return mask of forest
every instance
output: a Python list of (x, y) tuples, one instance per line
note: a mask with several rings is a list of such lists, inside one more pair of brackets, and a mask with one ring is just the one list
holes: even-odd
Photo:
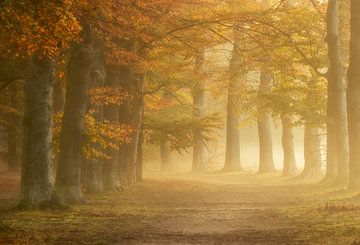
[(360, 0), (0, 0), (0, 244), (360, 244)]

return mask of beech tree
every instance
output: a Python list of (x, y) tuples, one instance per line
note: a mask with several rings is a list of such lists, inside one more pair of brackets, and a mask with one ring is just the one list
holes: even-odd
[(350, 60), (348, 74), (347, 101), (348, 124), (349, 144), (349, 165), (350, 169), (349, 182), (349, 189), (359, 189), (360, 185), (359, 177), (360, 173), (359, 156), (359, 149), (358, 151), (360, 145), (359, 140), (359, 113), (358, 106), (359, 108), (358, 95), (360, 90), (359, 69), (358, 69), (360, 54), (360, 46), (359, 42), (360, 34), (360, 2), (353, 0), (351, 2), (351, 28), (350, 51)]
[(226, 130), (226, 145), (224, 171), (238, 171), (242, 169), (240, 159), (240, 140), (239, 129), (240, 117), (238, 108), (239, 106), (239, 97), (244, 86), (245, 79), (244, 78), (244, 71), (242, 71), (242, 60), (241, 53), (239, 49), (241, 42), (240, 35), (238, 31), (234, 30), (234, 42), (233, 47), (232, 56), (229, 62), (229, 66), (230, 82), (228, 89), (227, 109)]
[(283, 170), (282, 172), (283, 176), (287, 177), (291, 177), (296, 175), (297, 173), (296, 156), (295, 152), (294, 139), (294, 134), (293, 129), (294, 125), (293, 118), (291, 115), (287, 114), (283, 114), (281, 117), (282, 129), (282, 137), (283, 159)]
[(71, 41), (76, 38), (79, 27), (77, 22), (73, 15), (71, 3), (48, 3), (42, 0), (35, 3), (28, 1), (13, 2), (7, 1), (1, 4), (2, 12), (2, 27), (1, 46), (2, 54), (8, 57), (22, 57), (28, 60), (29, 67), (24, 78), (26, 82), (25, 86), (24, 131), (22, 172), (21, 183), (21, 201), (18, 207), (32, 209), (54, 204), (57, 200), (54, 189), (52, 174), (53, 167), (52, 154), (52, 88), (53, 84), (56, 58), (60, 51), (59, 44), (64, 47)]
[[(96, 124), (101, 124), (103, 120), (104, 115), (103, 105), (100, 103), (92, 103), (91, 93), (92, 91), (105, 86), (106, 75), (104, 46), (102, 41), (94, 39), (94, 43), (93, 60), (90, 73), (90, 77), (91, 77), (88, 91), (88, 95), (87, 110), (87, 115), (85, 119), (92, 117)], [(82, 164), (81, 177), (83, 185), (87, 192), (94, 193), (99, 193), (104, 191), (104, 185), (103, 181), (102, 174), (104, 159), (86, 156), (82, 150)], [(99, 153), (102, 151), (101, 145), (95, 140), (91, 140), (92, 136), (90, 135), (85, 135), (86, 141), (90, 141), (90, 147)], [(85, 122), (85, 129), (86, 127), (89, 122)]]
[[(194, 116), (195, 120), (201, 120), (205, 115), (205, 82), (203, 77), (204, 73), (205, 51), (202, 47), (197, 51), (195, 59), (194, 71), (196, 75), (197, 80), (194, 87), (193, 92), (193, 104)], [(203, 133), (201, 127), (195, 125), (193, 129), (193, 157), (192, 172), (199, 172), (208, 171), (208, 155), (206, 147)]]
[(327, 74), (328, 86), (327, 122), (327, 166), (326, 175), (324, 181), (341, 183), (343, 184), (347, 183), (348, 175), (348, 149), (347, 126), (346, 103), (344, 65), (341, 45), (340, 41), (339, 6), (339, 1), (334, 1), (332, 0), (328, 2), (327, 15), (327, 35), (326, 39), (328, 47), (329, 65)]
[(77, 203), (83, 200), (81, 189), (81, 163), (82, 135), (85, 125), (85, 116), (88, 99), (87, 98), (87, 92), (90, 81), (90, 74), (92, 62), (92, 55), (91, 51), (92, 41), (90, 26), (84, 24), (81, 36), (84, 40), (80, 43), (74, 43), (71, 48), (68, 66), (68, 79), (66, 91), (64, 114), (62, 122), (62, 128), (60, 152), (56, 181), (56, 192), (61, 201), (65, 203)]
[(272, 80), (271, 74), (264, 69), (262, 69), (260, 74), (260, 78), (259, 97), (260, 103), (258, 109), (258, 114), (257, 118), (258, 122), (259, 147), (259, 172), (262, 173), (272, 172), (276, 171), (274, 164), (273, 155), (272, 143), (271, 122), (271, 109), (266, 106), (266, 102), (261, 105), (261, 97), (265, 94), (271, 92)]

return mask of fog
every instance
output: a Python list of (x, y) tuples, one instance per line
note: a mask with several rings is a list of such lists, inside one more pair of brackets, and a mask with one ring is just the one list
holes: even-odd
[(360, 0), (348, 0), (87, 0), (6, 0), (0, 2), (0, 244), (60, 244), (189, 245), (193, 244), (214, 245), (360, 244)]
[[(259, 169), (259, 150), (257, 125), (255, 125), (251, 127), (244, 127), (240, 128), (240, 153), (241, 163), (246, 171), (255, 172)], [(209, 145), (210, 170), (214, 171), (218, 171), (222, 169), (225, 159), (224, 160), (225, 150), (225, 142), (221, 135), (224, 135), (224, 131), (220, 131), (219, 142), (214, 143)], [(283, 166), (282, 132), (279, 120), (273, 120), (272, 125), (274, 161), (277, 170), (280, 174)], [(180, 153), (174, 151), (172, 154), (173, 167), (174, 173), (186, 173), (191, 171), (192, 165), (192, 149), (190, 148)], [(294, 140), (296, 152), (296, 162), (299, 173), (304, 169), (304, 129), (300, 127), (294, 129)], [(155, 147), (149, 147), (145, 152), (146, 159), (144, 163), (144, 169), (150, 172), (157, 172), (160, 168), (160, 150)], [(326, 137), (322, 136), (322, 163), (323, 169), (325, 162), (325, 149), (324, 151)]]

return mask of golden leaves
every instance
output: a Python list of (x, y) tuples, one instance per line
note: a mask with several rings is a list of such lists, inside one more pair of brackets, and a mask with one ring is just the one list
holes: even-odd
[(78, 34), (81, 29), (76, 17), (72, 11), (72, 1), (66, 1), (56, 2), (40, 1), (35, 2), (28, 0), (21, 0), (16, 2), (8, 1), (1, 6), (2, 10), (0, 14), (1, 21), (0, 26), (1, 30), (0, 35), (0, 51), (3, 56), (16, 57), (24, 57), (32, 55), (34, 52), (51, 57), (57, 56), (63, 48), (66, 48), (70, 42), (78, 39)]
[(130, 137), (134, 129), (129, 125), (124, 124), (120, 124), (117, 122), (104, 121), (98, 122), (93, 116), (91, 112), (86, 115), (86, 128), (84, 134), (85, 143), (83, 146), (83, 153), (85, 158), (90, 159), (107, 159), (110, 157), (106, 155), (106, 149), (110, 148), (115, 149), (119, 149), (119, 146), (126, 143), (129, 143), (131, 138)]
[[(86, 121), (85, 125), (85, 129), (83, 133), (83, 140), (82, 151), (84, 158), (89, 159), (107, 159), (110, 157), (106, 155), (106, 149), (110, 148), (114, 149), (118, 149), (120, 145), (125, 144), (130, 142), (131, 138), (130, 137), (134, 130), (130, 125), (107, 121), (98, 121), (94, 115), (98, 112), (93, 109), (88, 112), (85, 117)], [(54, 123), (54, 127), (53, 131), (54, 135), (53, 140), (54, 150), (54, 154), (58, 154), (60, 148), (61, 130), (61, 126), (63, 114), (61, 113), (56, 113), (53, 117)]]
[(129, 96), (128, 92), (120, 88), (106, 87), (98, 87), (90, 89), (89, 93), (90, 99), (90, 104), (96, 105), (100, 104), (105, 105), (120, 105), (124, 103), (124, 102)]

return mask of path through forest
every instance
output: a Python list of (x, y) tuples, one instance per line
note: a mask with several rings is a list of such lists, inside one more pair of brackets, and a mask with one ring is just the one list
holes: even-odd
[[(304, 184), (274, 175), (259, 176), (252, 174), (236, 174), (170, 175), (160, 174), (146, 174), (145, 182), (118, 193), (93, 196), (89, 196), (87, 205), (72, 207), (70, 211), (2, 212), (0, 217), (3, 224), (12, 230), (0, 230), (0, 244), (23, 243), (27, 241), (31, 244), (357, 244), (360, 240), (360, 198), (355, 194), (340, 190), (320, 188), (315, 185)], [(16, 203), (18, 181), (0, 175), (0, 204), (3, 211)]]

